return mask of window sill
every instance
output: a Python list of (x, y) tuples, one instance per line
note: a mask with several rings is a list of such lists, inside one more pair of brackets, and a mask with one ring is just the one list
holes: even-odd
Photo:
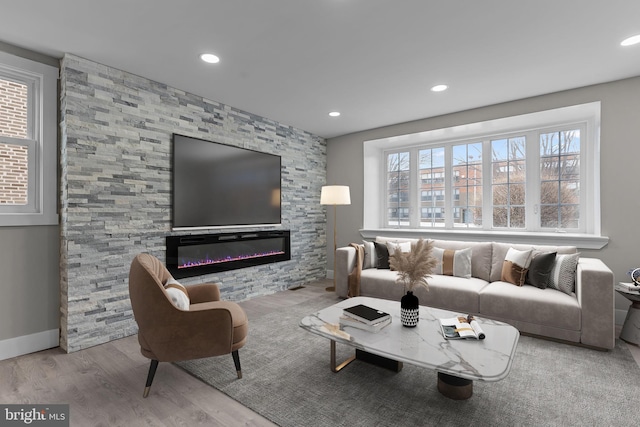
[(516, 232), (473, 230), (442, 230), (432, 229), (428, 230), (420, 229), (382, 229), (361, 229), (360, 234), (365, 239), (373, 239), (377, 236), (404, 238), (429, 238), (466, 241), (492, 241), (519, 244), (542, 245), (566, 245), (575, 246), (580, 249), (601, 249), (608, 244), (609, 238), (604, 236), (572, 233)]

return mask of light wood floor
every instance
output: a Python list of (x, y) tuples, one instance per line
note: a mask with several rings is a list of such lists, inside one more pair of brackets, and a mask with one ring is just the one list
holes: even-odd
[[(170, 363), (160, 363), (149, 397), (143, 400), (142, 393), (150, 361), (140, 355), (137, 337), (133, 336), (70, 354), (54, 349), (0, 361), (0, 403), (6, 404), (15, 403), (49, 404), (60, 403), (70, 404), (71, 426), (250, 426), (275, 426), (271, 422)], [(251, 322), (259, 321), (261, 315), (280, 310), (314, 296), (324, 293), (331, 281), (322, 281), (306, 285), (303, 289), (286, 291), (241, 302)], [(640, 347), (629, 345), (635, 359), (640, 364)]]

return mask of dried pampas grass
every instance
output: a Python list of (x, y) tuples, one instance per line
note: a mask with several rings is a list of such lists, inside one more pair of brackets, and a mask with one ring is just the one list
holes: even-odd
[(390, 268), (398, 272), (397, 282), (405, 285), (408, 291), (412, 291), (416, 286), (420, 285), (425, 286), (428, 290), (428, 283), (426, 279), (431, 275), (438, 262), (435, 258), (432, 257), (433, 242), (424, 239), (420, 239), (412, 244), (410, 252), (403, 252), (396, 250), (390, 257)]

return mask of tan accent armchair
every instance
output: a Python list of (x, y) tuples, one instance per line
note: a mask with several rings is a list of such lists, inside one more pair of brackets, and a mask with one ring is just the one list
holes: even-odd
[(134, 316), (139, 328), (138, 337), (142, 355), (151, 359), (151, 363), (143, 396), (147, 397), (159, 362), (172, 362), (216, 356), (231, 353), (233, 358), (238, 378), (242, 378), (238, 349), (245, 345), (248, 328), (248, 322), (245, 312), (238, 304), (228, 301), (220, 301), (220, 293), (217, 284), (201, 284), (186, 286), (190, 301), (189, 311), (179, 309), (172, 304), (163, 285), (168, 279), (172, 277), (162, 262), (152, 255), (143, 253), (136, 256), (131, 263), (129, 278), (129, 291)]

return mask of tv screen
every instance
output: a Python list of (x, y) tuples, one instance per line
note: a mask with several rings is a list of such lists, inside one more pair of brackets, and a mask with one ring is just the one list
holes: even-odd
[(172, 190), (173, 228), (205, 228), (262, 225), (276, 225), (281, 223), (281, 160), (280, 156), (174, 134), (173, 139), (173, 185)]

